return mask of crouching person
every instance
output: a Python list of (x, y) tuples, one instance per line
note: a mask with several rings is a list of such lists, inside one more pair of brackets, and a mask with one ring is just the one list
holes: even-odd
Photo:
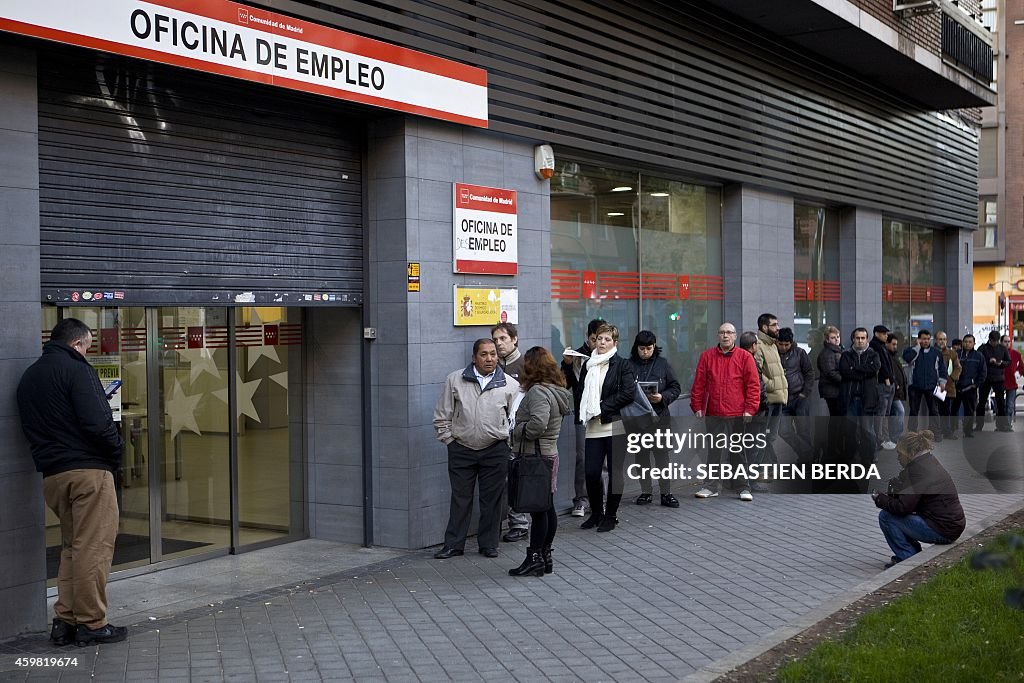
[(872, 497), (879, 511), (879, 525), (894, 555), (884, 567), (888, 568), (922, 551), (921, 543), (938, 544), (950, 544), (959, 538), (965, 527), (965, 516), (954, 483), (949, 474), (932, 453), (936, 436), (930, 431), (925, 430), (918, 432), (904, 432), (897, 443), (896, 450), (902, 469), (898, 477), (890, 481), (889, 493), (872, 492)]

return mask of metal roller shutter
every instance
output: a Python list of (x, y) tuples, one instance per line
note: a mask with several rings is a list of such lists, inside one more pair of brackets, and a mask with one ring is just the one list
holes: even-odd
[(362, 292), (362, 214), (361, 157), (363, 123), (341, 104), (301, 94), (79, 49), (59, 48), (39, 52), (39, 107), (41, 274), (44, 301), (70, 302), (86, 292), (116, 297), (120, 304), (300, 303), (324, 297), (342, 304), (359, 304)]

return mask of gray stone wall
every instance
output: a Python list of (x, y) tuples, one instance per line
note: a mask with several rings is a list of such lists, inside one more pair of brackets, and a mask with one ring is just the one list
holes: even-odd
[(973, 236), (971, 232), (962, 230), (949, 230), (944, 234), (946, 259), (945, 268), (946, 290), (946, 306), (945, 317), (950, 339), (961, 337), (965, 334), (973, 332)]
[(841, 283), (840, 326), (844, 346), (848, 346), (850, 334), (855, 327), (866, 327), (870, 330), (882, 321), (882, 215), (878, 212), (857, 208), (845, 208), (840, 215), (840, 279)]
[(363, 529), (361, 350), (362, 339), (361, 312), (353, 308), (315, 308), (308, 311), (306, 333), (308, 351), (306, 396), (307, 510), (310, 537), (340, 542), (363, 543)]
[[(489, 336), (489, 327), (453, 327), (453, 285), (458, 284), (519, 288), (519, 348), (550, 344), (550, 286), (549, 185), (533, 173), (533, 144), (462, 126), (413, 118), (396, 117), (370, 124), (367, 156), (369, 285), (366, 305), (379, 335), (372, 347), (375, 544), (415, 548), (441, 543), (450, 507), (446, 449), (436, 439), (432, 423), (433, 409), (446, 374), (469, 364), (473, 340)], [(473, 276), (452, 274), (452, 186), (453, 181), (517, 190), (519, 275), (515, 276)], [(421, 263), (421, 292), (408, 293), (406, 265), (410, 261)]]
[(4, 329), (4, 343), (0, 345), (0, 549), (0, 640), (45, 627), (46, 617), (46, 579), (44, 543), (44, 512), (41, 483), (20, 428), (14, 392), (23, 370), (40, 355), (40, 324), (38, 126), (35, 52), (0, 44), (0, 170), (0, 291), (4, 292), (0, 313)]
[(794, 203), (792, 198), (743, 186), (728, 186), (723, 193), (722, 259), (725, 294), (723, 320), (732, 322), (739, 332), (756, 329), (757, 317), (763, 313), (775, 313), (781, 327), (792, 326), (794, 313), (793, 271), (794, 267)]

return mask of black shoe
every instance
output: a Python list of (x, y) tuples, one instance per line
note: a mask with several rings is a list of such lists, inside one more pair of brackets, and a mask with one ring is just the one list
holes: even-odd
[(635, 504), (640, 505), (647, 505), (653, 503), (653, 497), (652, 493), (641, 493), (635, 500)]
[(106, 644), (124, 641), (127, 637), (128, 630), (127, 627), (118, 627), (108, 624), (98, 629), (90, 629), (80, 623), (77, 627), (75, 635), (75, 645), (82, 647), (92, 644)]
[(543, 548), (541, 553), (544, 564), (544, 573), (549, 574), (553, 572), (553, 566), (552, 549), (549, 545), (548, 547)]
[(487, 558), (496, 558), (500, 555), (497, 549), (490, 547), (483, 547), (479, 549), (478, 553)]
[(50, 635), (51, 642), (56, 646), (63, 646), (71, 643), (74, 639), (76, 630), (76, 626), (59, 618), (54, 618), (52, 624)]
[(527, 551), (526, 558), (521, 565), (508, 571), (509, 576), (526, 576), (543, 577), (545, 570), (545, 564), (541, 554), (537, 549), (529, 548)]
[(581, 529), (590, 529), (595, 527), (602, 523), (603, 515), (594, 513), (592, 512), (591, 516), (584, 522), (580, 526)]
[(433, 555), (434, 559), (448, 559), (450, 558), (464, 555), (464, 550), (450, 547), (444, 547)]
[(602, 520), (600, 524), (597, 529), (598, 532), (607, 532), (612, 531), (616, 527), (617, 523), (617, 518), (612, 516), (605, 516)]
[(891, 568), (901, 561), (895, 556), (891, 556), (890, 562), (884, 564), (884, 568), (887, 569)]
[(677, 498), (672, 494), (662, 494), (660, 497), (660, 505), (671, 508), (679, 508), (680, 504)]
[(502, 537), (502, 541), (507, 542), (516, 542), (527, 538), (529, 534), (529, 530), (525, 528), (512, 528)]

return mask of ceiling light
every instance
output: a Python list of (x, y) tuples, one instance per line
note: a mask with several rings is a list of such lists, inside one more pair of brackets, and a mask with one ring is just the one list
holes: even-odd
[(670, 193), (666, 192), (653, 192), (649, 194), (652, 197), (668, 197)]
[(629, 186), (619, 186), (611, 189), (611, 192), (622, 192), (629, 191), (633, 190), (633, 188)]
[(620, 217), (626, 215), (622, 212), (610, 212), (606, 214), (608, 215), (606, 216), (613, 217)]

